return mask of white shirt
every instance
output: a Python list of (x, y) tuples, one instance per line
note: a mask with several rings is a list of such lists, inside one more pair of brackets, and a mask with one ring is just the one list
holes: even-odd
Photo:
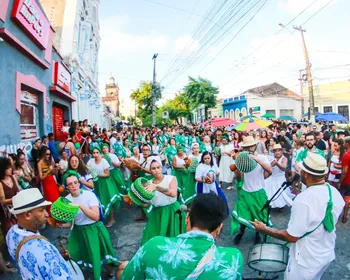
[(195, 178), (197, 180), (202, 180), (203, 177), (207, 176), (207, 175), (211, 169), (212, 170), (215, 172), (214, 180), (213, 182), (209, 184), (207, 183), (203, 183), (203, 193), (206, 193), (213, 192), (217, 194), (216, 186), (215, 181), (215, 176), (219, 173), (219, 169), (217, 165), (215, 164), (212, 166), (202, 163), (200, 163), (196, 169)]
[(95, 159), (93, 158), (88, 161), (87, 166), (95, 171), (97, 171), (99, 175), (100, 174), (104, 173), (104, 170), (110, 168), (110, 166), (108, 162), (104, 159), (102, 158), (100, 163), (98, 164), (95, 163)]
[[(119, 159), (115, 154), (109, 153), (109, 155), (111, 159), (111, 161), (117, 164), (120, 164), (120, 160)], [(109, 170), (112, 170), (116, 167), (111, 163), (109, 168), (111, 169)]]
[[(289, 234), (295, 237), (302, 237), (305, 233), (310, 232), (317, 228), (314, 232), (300, 239), (295, 243), (293, 243), (290, 249), (290, 255), (292, 255), (300, 265), (310, 268), (322, 267), (323, 266), (335, 259), (335, 251), (334, 253), (336, 235), (335, 230), (330, 233), (326, 231), (323, 225), (318, 226), (324, 218), (326, 211), (327, 204), (330, 199), (328, 189), (325, 185), (316, 185), (308, 188), (297, 196), (294, 201), (291, 211), (291, 215), (287, 231)], [(342, 211), (345, 203), (338, 190), (331, 186), (333, 206), (332, 213), (336, 224), (337, 220)]]
[[(151, 201), (151, 204), (155, 206), (156, 207), (166, 206), (172, 204), (176, 202), (177, 198), (166, 195), (161, 192), (157, 191), (155, 191), (155, 195)], [(171, 181), (175, 178), (176, 181), (176, 177), (171, 175), (164, 175), (164, 177), (161, 183), (157, 184), (156, 185), (168, 190), (169, 190), (170, 185)], [(177, 181), (176, 184), (177, 186)]]
[[(70, 193), (66, 198), (73, 202), (73, 204), (77, 202), (89, 208), (93, 206), (99, 206), (99, 202), (95, 194), (92, 192), (86, 191), (82, 191), (84, 192), (77, 197), (73, 197)], [(88, 217), (85, 213), (84, 214), (80, 208), (74, 220), (74, 224), (77, 225), (87, 225), (92, 224), (96, 222)]]
[(117, 141), (115, 137), (113, 136), (112, 136), (109, 141), (110, 141), (110, 151), (111, 153), (115, 153), (114, 146), (114, 145), (116, 142)]
[(63, 160), (62, 158), (59, 162), (59, 166), (61, 170), (62, 169), (64, 172), (67, 171), (68, 167), (68, 160)]
[[(248, 192), (255, 192), (260, 190), (261, 189), (265, 188), (264, 170), (260, 164), (257, 164), (257, 166), (253, 171), (246, 173), (244, 173), (244, 183), (242, 189)], [(257, 156), (261, 161), (265, 163), (269, 163), (269, 160), (267, 156), (258, 154)]]
[[(84, 176), (83, 176), (79, 174), (82, 179), (87, 182), (90, 182), (88, 181), (93, 180), (93, 176), (89, 173), (87, 174)], [(86, 191), (93, 191), (93, 189), (91, 189), (82, 184), (80, 184), (82, 189)]]

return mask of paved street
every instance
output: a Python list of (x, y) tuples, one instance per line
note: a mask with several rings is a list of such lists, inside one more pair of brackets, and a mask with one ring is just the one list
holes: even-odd
[[(139, 222), (135, 222), (134, 218), (139, 214), (139, 210), (135, 207), (128, 207), (124, 206), (118, 213), (117, 218), (117, 223), (109, 230), (114, 247), (120, 260), (129, 260), (134, 254), (138, 248), (141, 237), (141, 233), (145, 223)], [(348, 246), (350, 223), (343, 225), (340, 221), (337, 228), (337, 234), (336, 259), (331, 265), (322, 279), (338, 279), (336, 280), (350, 279), (350, 249)], [(285, 227), (287, 223), (290, 211), (280, 212), (273, 211), (271, 214), (273, 222), (276, 228), (280, 229)], [(230, 221), (228, 218), (224, 226), (223, 231), (217, 241), (217, 245), (222, 246), (232, 246), (233, 244), (230, 234)], [(253, 245), (254, 239), (254, 235), (252, 231), (248, 231), (243, 238), (239, 249), (241, 250), (246, 261), (249, 248)], [(41, 234), (48, 236), (51, 241), (55, 242), (58, 236), (67, 236), (69, 232), (66, 230), (46, 228)], [(236, 197), (236, 191), (225, 191), (231, 208)], [(245, 277), (257, 277), (257, 274), (246, 266), (244, 272)], [(0, 279), (16, 280), (21, 278), (19, 276), (1, 275)], [(279, 279), (283, 279), (280, 273)], [(263, 273), (263, 280), (265, 275)]]

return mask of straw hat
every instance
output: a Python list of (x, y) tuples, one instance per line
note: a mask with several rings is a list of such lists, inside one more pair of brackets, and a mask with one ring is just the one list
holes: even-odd
[(327, 166), (327, 162), (325, 158), (318, 154), (312, 153), (309, 152), (307, 156), (304, 161), (299, 163), (300, 168), (306, 172), (313, 175), (320, 176), (327, 174), (329, 170)]
[(275, 144), (274, 143), (273, 148), (272, 150), (283, 149), (281, 145), (279, 144)]
[(258, 144), (259, 141), (254, 139), (253, 136), (248, 136), (243, 140), (244, 141), (238, 144), (242, 147), (248, 147), (253, 146), (257, 144)]
[(52, 203), (48, 201), (46, 201), (40, 192), (37, 188), (30, 188), (32, 189), (23, 190), (13, 197), (12, 200), (13, 207), (14, 208), (10, 209), (10, 212), (15, 215), (19, 214), (41, 207), (51, 205)]

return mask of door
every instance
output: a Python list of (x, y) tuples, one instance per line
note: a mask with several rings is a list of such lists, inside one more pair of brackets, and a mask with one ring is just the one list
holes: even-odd
[(53, 105), (52, 108), (52, 114), (53, 126), (53, 130), (54, 136), (56, 141), (63, 141), (64, 139), (62, 131), (63, 126), (64, 122), (64, 109), (58, 106)]

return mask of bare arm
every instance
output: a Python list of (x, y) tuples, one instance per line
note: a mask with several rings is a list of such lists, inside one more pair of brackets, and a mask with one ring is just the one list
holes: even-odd
[(256, 220), (253, 222), (250, 223), (255, 227), (256, 230), (260, 232), (268, 235), (280, 240), (288, 242), (293, 243), (297, 242), (299, 239), (300, 238), (292, 236), (286, 231), (288, 230), (283, 230), (279, 231), (275, 229), (268, 227), (263, 223)]
[(341, 177), (339, 181), (339, 183), (341, 186), (343, 181), (347, 175), (348, 170), (348, 166), (344, 166), (342, 169), (342, 172)]
[(79, 206), (82, 211), (86, 216), (92, 220), (97, 221), (100, 219), (99, 207), (98, 206), (94, 206), (88, 207), (82, 204), (78, 203), (75, 205)]
[(108, 168), (104, 170), (104, 173), (99, 174), (98, 177), (104, 178), (108, 178), (110, 176), (110, 172), (109, 168)]
[(170, 183), (169, 188), (168, 190), (165, 190), (161, 188), (158, 186), (157, 185), (157, 189), (160, 193), (161, 192), (166, 195), (173, 197), (177, 197), (177, 191), (178, 185), (177, 187), (177, 182), (176, 178), (173, 178)]
[(278, 168), (283, 171), (287, 170), (286, 169), (287, 163), (287, 158), (283, 158), (281, 163), (280, 164), (277, 160), (276, 162), (277, 163), (275, 163)]
[(90, 189), (94, 190), (92, 189), (94, 189), (94, 185), (93, 180), (86, 181), (84, 180), (80, 177), (79, 180), (79, 182)]

